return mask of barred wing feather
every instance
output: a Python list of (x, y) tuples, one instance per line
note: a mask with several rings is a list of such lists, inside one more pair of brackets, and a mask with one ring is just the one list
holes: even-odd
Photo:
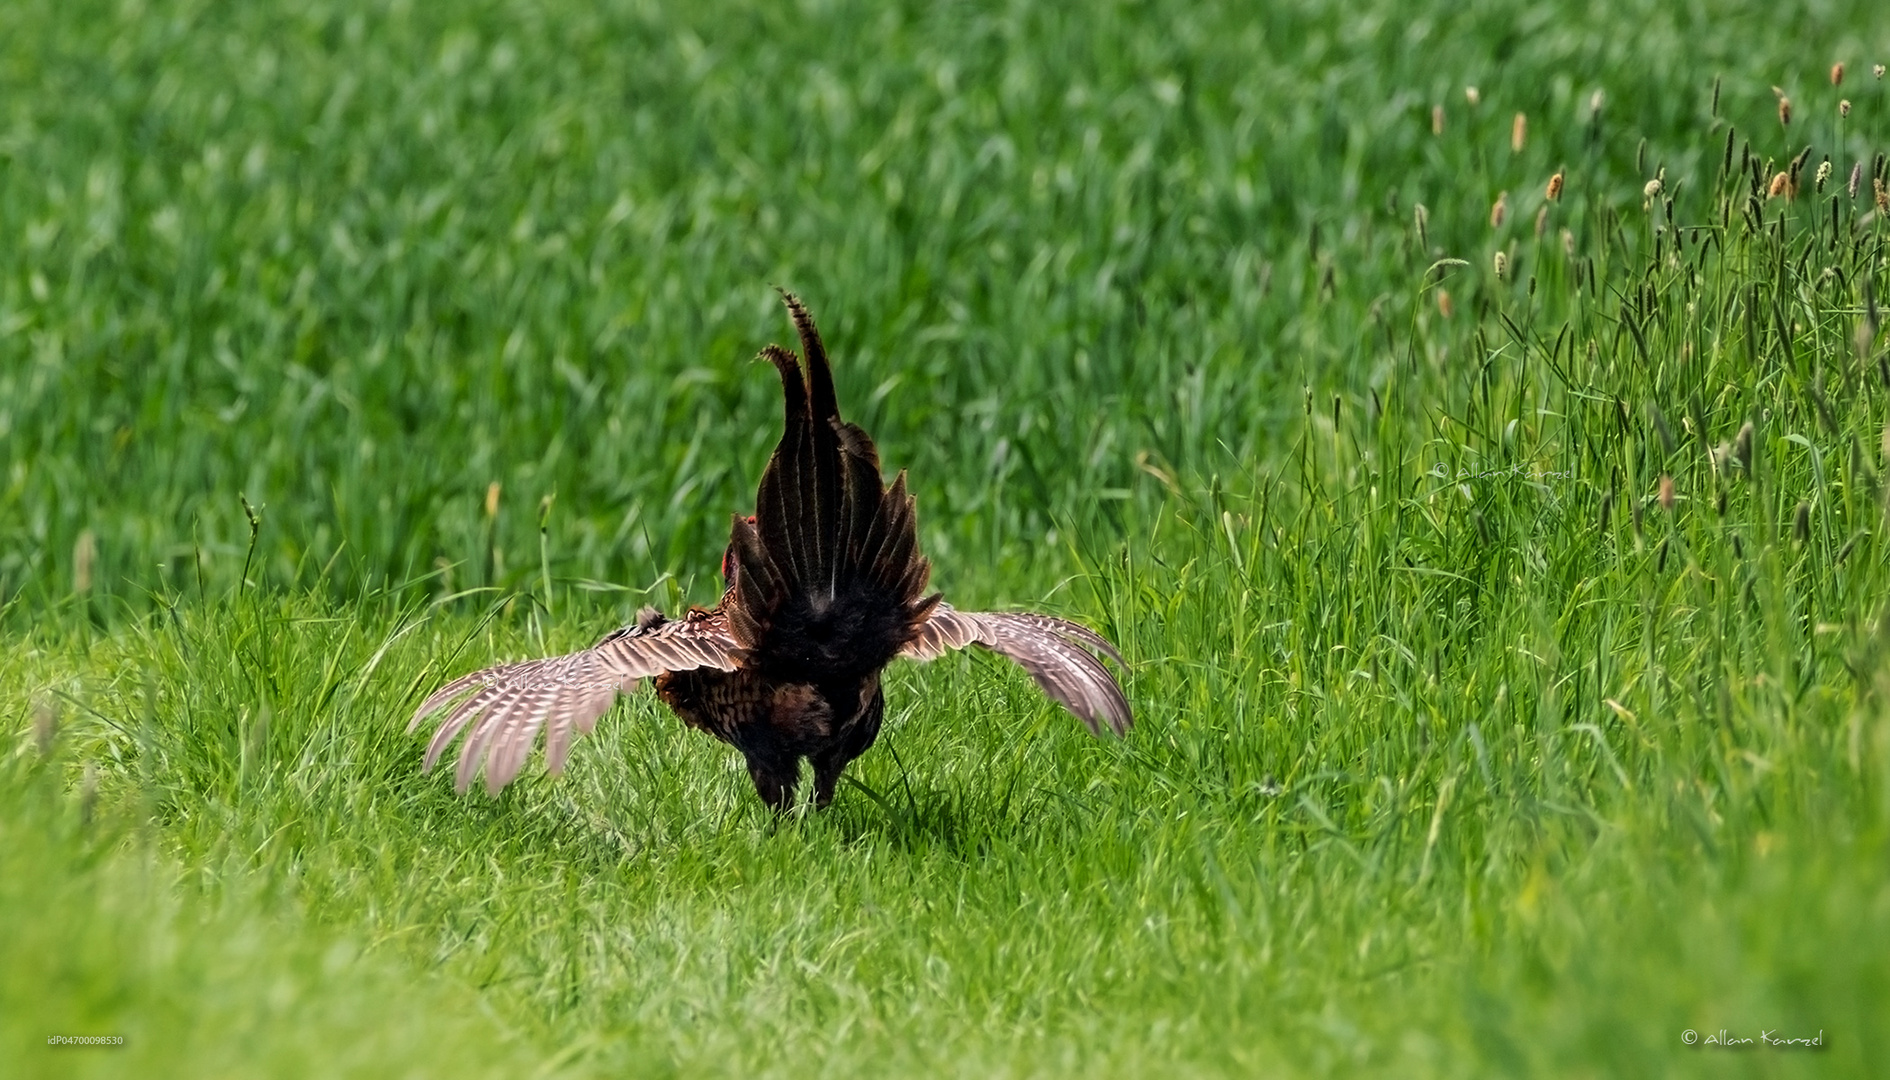
[(734, 670), (742, 651), (729, 633), (725, 617), (719, 613), (649, 626), (631, 626), (613, 633), (592, 648), (566, 655), (500, 665), (462, 676), (433, 693), (416, 711), (407, 730), (416, 731), (426, 718), (453, 704), (428, 744), (422, 770), (430, 772), (458, 736), (469, 729), (455, 771), (455, 791), (465, 792), (484, 763), (486, 791), (494, 795), (519, 774), (542, 728), (546, 733), (546, 763), (553, 776), (563, 771), (574, 736), (589, 733), (620, 692), (628, 693), (639, 679), (670, 671), (705, 668)]
[(1071, 711), (1097, 734), (1103, 723), (1119, 735), (1132, 725), (1132, 713), (1122, 690), (1094, 653), (1100, 653), (1123, 665), (1122, 657), (1108, 641), (1082, 625), (1053, 617), (1030, 614), (961, 612), (941, 602), (917, 629), (915, 638), (902, 649), (903, 656), (924, 662), (973, 644), (995, 651), (1021, 666), (1044, 692)]

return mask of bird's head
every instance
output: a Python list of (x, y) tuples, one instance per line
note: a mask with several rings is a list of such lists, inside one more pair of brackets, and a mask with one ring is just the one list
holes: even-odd
[[(721, 572), (725, 582), (731, 580), (736, 564), (736, 553), (732, 541), (726, 548), (721, 564)], [(748, 515), (745, 520), (751, 527), (756, 521), (755, 515)]]

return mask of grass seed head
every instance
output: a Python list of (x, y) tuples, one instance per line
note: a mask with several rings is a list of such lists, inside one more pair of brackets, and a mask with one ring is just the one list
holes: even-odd
[(81, 531), (75, 542), (73, 557), (73, 593), (82, 595), (88, 593), (92, 587), (97, 551), (94, 533), (89, 528)]
[(1437, 306), (1441, 316), (1446, 319), (1451, 318), (1454, 312), (1454, 307), (1450, 293), (1446, 289), (1438, 288), (1436, 295)]
[(1549, 180), (1546, 189), (1545, 194), (1548, 201), (1553, 202), (1559, 201), (1564, 187), (1564, 171), (1558, 170)]
[(1862, 161), (1855, 162), (1850, 175), (1847, 190), (1848, 197), (1854, 200), (1858, 194), (1862, 173)]
[(1428, 209), (1423, 203), (1415, 204), (1413, 219), (1415, 228), (1418, 234), (1421, 246), (1428, 247), (1427, 227), (1428, 223)]
[(1810, 508), (1808, 502), (1800, 501), (1795, 508), (1793, 529), (1795, 538), (1801, 544), (1809, 542), (1810, 538)]
[(1437, 104), (1432, 107), (1431, 114), (1431, 131), (1434, 136), (1441, 136), (1444, 130), (1445, 112), (1443, 105)]
[(1664, 512), (1671, 512), (1675, 504), (1675, 490), (1673, 481), (1670, 475), (1664, 473), (1660, 478), (1658, 492), (1658, 502)]
[(1794, 176), (1800, 171), (1808, 159), (1813, 147), (1808, 145), (1792, 158), (1789, 166)]
[(45, 757), (51, 754), (59, 727), (58, 714), (52, 704), (43, 698), (35, 698), (32, 708), (32, 718), (35, 743), (40, 756)]
[(1839, 103), (1839, 111), (1841, 117), (1848, 117), (1851, 110), (1851, 102), (1847, 99), (1841, 99)]
[(1815, 187), (1818, 192), (1822, 192), (1831, 174), (1831, 162), (1827, 159), (1820, 163), (1815, 175)]
[(1778, 99), (1777, 111), (1779, 120), (1782, 125), (1789, 126), (1792, 116), (1792, 105), (1789, 97), (1781, 95)]
[(1539, 239), (1544, 235), (1546, 230), (1550, 207), (1545, 203), (1539, 209), (1535, 219), (1535, 236)]
[[(1671, 429), (1663, 413), (1656, 404), (1649, 402), (1647, 411), (1665, 454), (1671, 456), (1676, 450), (1676, 441)], [(1683, 351), (1682, 359), (1684, 363), (1685, 355)]]
[(1589, 102), (1589, 111), (1591, 119), (1599, 114), (1605, 101), (1605, 97), (1604, 92), (1600, 89), (1596, 89), (1591, 95)]
[(1490, 224), (1493, 229), (1501, 228), (1507, 218), (1507, 191), (1499, 192), (1499, 194), (1492, 207), (1490, 214)]
[(89, 761), (84, 766), (80, 788), (79, 806), (81, 823), (89, 825), (93, 818), (97, 801), (98, 780), (96, 763)]
[(485, 513), (488, 519), (496, 518), (498, 510), (501, 491), (501, 483), (495, 480), (490, 483), (485, 496), (484, 505)]
[(1789, 196), (1791, 185), (1789, 172), (1785, 171), (1780, 171), (1773, 176), (1767, 188), (1767, 199), (1784, 196)]
[(1493, 269), (1497, 278), (1502, 279), (1506, 277), (1508, 269), (1508, 257), (1504, 251), (1498, 250), (1493, 257)]
[(1575, 249), (1575, 239), (1571, 229), (1563, 228), (1560, 233), (1563, 249), (1566, 257), (1573, 258)]
[(1660, 195), (1663, 189), (1663, 181), (1657, 177), (1648, 181), (1644, 186), (1643, 190), (1644, 198), (1650, 201)]
[(1841, 62), (1834, 63), (1830, 70), (1830, 81), (1833, 86), (1841, 85), (1845, 72), (1845, 63)]
[(1464, 93), (1467, 101), (1470, 106), (1474, 108), (1480, 104), (1480, 91), (1475, 85), (1466, 86)]
[(1875, 206), (1880, 213), (1890, 214), (1890, 189), (1886, 189), (1885, 182), (1880, 178), (1873, 178), (1873, 193)]
[(1527, 122), (1525, 113), (1519, 112), (1514, 115), (1512, 124), (1511, 139), (1512, 152), (1519, 153), (1523, 150), (1526, 142)]
[(1872, 72), (1874, 78), (1881, 80), (1885, 73), (1886, 69), (1884, 64), (1880, 63), (1873, 65)]
[(1734, 439), (1733, 458), (1744, 472), (1750, 475), (1753, 461), (1753, 446), (1754, 424), (1749, 420), (1742, 425)]

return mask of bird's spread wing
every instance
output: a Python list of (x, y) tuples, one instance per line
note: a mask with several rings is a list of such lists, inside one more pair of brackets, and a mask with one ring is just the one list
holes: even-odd
[(901, 650), (907, 658), (927, 661), (975, 643), (1017, 662), (1049, 696), (1062, 704), (1097, 733), (1104, 722), (1118, 735), (1131, 727), (1132, 713), (1122, 690), (1092, 650), (1123, 664), (1122, 657), (1108, 641), (1082, 625), (1057, 618), (1030, 614), (961, 612), (941, 602), (919, 626), (916, 637)]
[(457, 701), (428, 743), (422, 771), (431, 770), (459, 734), (470, 727), (456, 767), (455, 789), (464, 792), (484, 761), (486, 790), (493, 795), (518, 775), (542, 727), (547, 731), (546, 759), (549, 772), (561, 773), (574, 735), (588, 733), (621, 692), (629, 692), (637, 680), (667, 671), (704, 668), (734, 670), (742, 651), (729, 633), (725, 617), (719, 612), (696, 612), (684, 620), (671, 621), (648, 620), (615, 632), (590, 649), (566, 655), (495, 666), (454, 680), (431, 695), (413, 715), (408, 731), (416, 730), (426, 718)]

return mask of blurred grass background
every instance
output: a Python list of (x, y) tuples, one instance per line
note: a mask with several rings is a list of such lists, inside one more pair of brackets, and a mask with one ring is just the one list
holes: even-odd
[[(253, 5), (18, 3), (0, 10), (0, 708), (14, 732), (0, 789), (0, 1036), (28, 1074), (815, 1073), (1382, 1075), (1865, 1074), (1886, 1057), (1886, 682), (1884, 216), (1872, 200), (1890, 130), (1890, 25), (1869, 5), (1094, 5)], [(640, 696), (607, 721), (560, 782), (535, 778), (489, 803), (422, 776), (402, 721), (429, 684), (492, 659), (584, 644), (644, 603), (711, 602), (716, 558), (778, 431), (776, 389), (748, 358), (790, 332), (769, 284), (801, 292), (834, 350), (843, 405), (911, 475), (937, 583), (962, 603), (1050, 606), (1123, 643), (1139, 728), (1098, 744), (999, 665), (961, 661), (895, 674), (887, 736), (830, 813), (775, 824), (733, 761)], [(1680, 1032), (1827, 1034), (1821, 1053), (1687, 1049)], [(47, 1049), (49, 1034), (119, 1034), (124, 1050)], [(1766, 197), (1804, 148), (1796, 198)]]
[[(10, 452), (0, 517), (0, 595), (63, 596), (80, 532), (96, 537), (95, 596), (139, 607), (142, 585), (232, 581), (247, 542), (239, 493), (263, 509), (265, 571), (277, 582), (398, 583), (454, 561), (460, 584), (492, 563), (482, 506), (490, 483), (502, 483), (498, 582), (515, 586), (536, 572), (539, 501), (555, 493), (550, 550), (561, 576), (646, 585), (658, 571), (710, 567), (771, 443), (769, 387), (745, 362), (784, 331), (768, 283), (799, 289), (843, 348), (839, 379), (853, 410), (916, 477), (940, 558), (1028, 565), (1055, 517), (1147, 485), (1136, 455), (1182, 473), (1244, 470), (1287, 444), (1303, 386), (1358, 395), (1385, 378), (1385, 321), (1399, 322), (1424, 258), (1407, 243), (1413, 203), (1430, 207), (1432, 242), (1459, 256), (1491, 241), (1485, 223), (1497, 191), (1515, 189), (1508, 235), (1528, 236), (1527, 195), (1565, 164), (1579, 199), (1636, 200), (1638, 140), (1674, 171), (1702, 172), (1721, 147), (1705, 122), (1716, 77), (1725, 115), (1768, 119), (1774, 82), (1804, 96), (1839, 53), (1869, 56), (1866, 8), (1751, 13), (1739, 7), (1459, 5), (1434, 11), (1328, 5), (1105, 5), (1079, 17), (1042, 6), (457, 5), (449, 14), (411, 5), (21, 4), (6, 18), (0, 226), (8, 240), (0, 426)], [(1828, 141), (1832, 101), (1804, 102), (1801, 126)], [(1506, 145), (1516, 111), (1535, 121), (1522, 154)], [(1773, 123), (1760, 145), (1777, 158), (1799, 147)], [(1448, 139), (1430, 136), (1431, 105), (1446, 106)], [(1881, 84), (1857, 88), (1881, 112)]]

